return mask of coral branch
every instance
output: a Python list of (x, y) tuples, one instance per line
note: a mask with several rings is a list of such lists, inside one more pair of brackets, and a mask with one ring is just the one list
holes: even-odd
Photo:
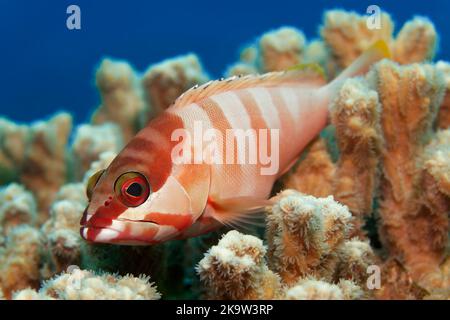
[(149, 68), (145, 73), (143, 77), (142, 82), (146, 95), (147, 103), (152, 106), (149, 118), (153, 117), (168, 107), (184, 92), (195, 85), (205, 83), (209, 77), (205, 74), (199, 60), (195, 54), (189, 54), (164, 61)]
[(360, 234), (362, 225), (364, 224), (363, 217), (371, 213), (372, 209), (372, 202), (377, 185), (377, 170), (381, 148), (382, 139), (380, 125), (380, 106), (377, 93), (369, 88), (362, 79), (349, 79), (344, 84), (332, 106), (331, 117), (336, 129), (337, 142), (340, 152), (340, 156), (336, 168), (336, 173), (334, 178), (333, 193), (336, 200), (348, 206), (353, 215), (357, 218), (353, 221), (355, 225), (354, 231)]
[(267, 237), (269, 246), (268, 255), (270, 267), (279, 274), (285, 283), (292, 284), (299, 278), (308, 275), (330, 279), (336, 262), (335, 250), (346, 238), (351, 219), (351, 215), (345, 207), (333, 201), (332, 197), (318, 199), (311, 196), (303, 196), (291, 191), (286, 191), (279, 195), (280, 199), (269, 211), (267, 217)]
[(10, 298), (14, 291), (30, 287), (34, 288), (38, 287), (40, 278), (39, 271), (40, 255), (39, 251), (40, 241), (40, 234), (38, 230), (26, 225), (21, 225), (12, 229), (8, 234), (4, 248), (0, 248), (0, 289), (6, 298)]
[[(436, 229), (433, 225), (436, 221), (428, 214), (421, 212), (420, 200), (422, 180), (419, 168), (423, 162), (422, 155), (425, 147), (431, 136), (432, 125), (442, 98), (445, 86), (442, 76), (430, 65), (415, 65), (400, 67), (391, 62), (386, 61), (377, 65), (370, 76), (378, 91), (383, 108), (381, 120), (385, 142), (382, 160), (383, 165), (382, 190), (382, 200), (380, 204), (380, 214), (382, 218), (382, 236), (392, 255), (401, 259), (412, 272), (413, 277), (417, 279), (423, 261), (431, 270), (438, 265), (442, 257), (442, 247), (437, 249), (433, 244), (431, 230)], [(417, 234), (423, 232), (420, 242), (420, 246), (416, 239)]]
[(116, 124), (110, 123), (106, 123), (101, 125), (93, 125), (85, 124), (78, 127), (75, 133), (74, 141), (72, 146), (73, 170), (74, 177), (77, 181), (81, 180), (88, 169), (89, 169), (92, 162), (99, 160), (100, 154), (107, 151), (117, 153), (122, 149), (124, 143), (121, 129)]
[(277, 30), (264, 34), (261, 38), (259, 43), (261, 55), (261, 68), (263, 72), (277, 71), (284, 70), (301, 62), (305, 43), (305, 37), (301, 31), (288, 27), (284, 27)]
[(76, 268), (70, 272), (64, 273), (46, 282), (42, 288), (37, 292), (33, 290), (24, 290), (14, 293), (13, 300), (45, 300), (49, 299), (66, 300), (157, 300), (161, 297), (152, 283), (149, 282), (149, 277), (120, 276), (108, 274), (102, 274), (98, 275), (90, 271), (77, 269)]
[(95, 124), (101, 124), (107, 122), (113, 122), (120, 126), (126, 143), (137, 131), (140, 127), (139, 123), (139, 119), (146, 111), (147, 107), (143, 100), (138, 77), (133, 69), (127, 62), (104, 59), (100, 65), (96, 73), (96, 83), (102, 99), (102, 103), (93, 116), (91, 121)]
[(264, 257), (266, 249), (263, 245), (261, 240), (255, 237), (241, 234), (236, 231), (230, 231), (220, 240), (217, 246), (213, 246), (199, 263), (197, 269), (201, 280), (207, 288), (209, 298), (218, 299), (274, 299), (280, 294), (280, 280), (278, 276), (268, 269), (264, 261)]

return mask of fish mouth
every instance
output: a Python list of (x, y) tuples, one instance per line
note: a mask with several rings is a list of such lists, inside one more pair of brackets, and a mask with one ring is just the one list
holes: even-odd
[(122, 219), (117, 219), (110, 220), (96, 219), (95, 223), (92, 223), (81, 220), (80, 236), (88, 242), (133, 245), (145, 245), (159, 243), (154, 239), (158, 231), (160, 226), (156, 223), (152, 221), (136, 220)]

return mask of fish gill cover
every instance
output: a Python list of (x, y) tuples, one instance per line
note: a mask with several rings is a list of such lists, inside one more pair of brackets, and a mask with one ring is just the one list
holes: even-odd
[[(130, 139), (151, 120), (161, 114), (186, 90), (215, 78), (230, 59), (230, 34), (217, 35), (216, 43), (201, 43), (205, 25), (194, 37), (182, 28), (195, 17), (175, 23), (184, 7), (180, 5), (165, 23), (148, 35), (139, 27), (150, 23), (147, 13), (164, 9), (152, 7), (138, 16), (139, 23), (130, 28), (118, 18), (121, 36), (135, 33), (139, 39), (130, 49), (97, 51), (95, 57), (113, 54), (126, 59), (103, 58), (96, 66), (95, 82), (100, 98), (99, 106), (90, 109), (95, 100), (87, 87), (89, 80), (69, 66), (61, 70), (41, 70), (50, 66), (61, 68), (60, 62), (53, 62), (49, 51), (48, 58), (10, 51), (3, 59), (22, 71), (25, 66), (33, 73), (32, 82), (18, 83), (19, 74), (13, 74), (3, 103), (2, 114), (14, 119), (27, 120), (44, 117), (52, 107), (65, 106), (71, 112), (59, 112), (48, 119), (26, 124), (0, 117), (0, 295), (7, 299), (169, 299), (177, 298), (250, 299), (450, 299), (450, 261), (448, 257), (450, 198), (450, 65), (448, 61), (448, 39), (439, 37), (433, 21), (420, 16), (412, 16), (403, 24), (394, 25), (394, 18), (405, 13), (383, 11), (378, 18), (381, 28), (369, 28), (365, 7), (357, 12), (338, 9), (326, 10), (312, 7), (307, 10), (316, 21), (295, 19), (294, 27), (274, 27), (288, 23), (275, 13), (273, 19), (245, 30), (235, 36), (244, 44), (238, 60), (226, 68), (223, 77), (280, 71), (305, 63), (318, 64), (330, 82), (378, 40), (383, 40), (390, 49), (391, 57), (375, 64), (367, 74), (346, 80), (329, 103), (330, 123), (305, 149), (294, 166), (277, 181), (272, 191), (271, 204), (265, 208), (265, 226), (236, 231), (229, 225), (201, 236), (142, 247), (89, 243), (80, 238), (79, 222), (88, 203), (86, 185), (93, 174), (107, 167)], [(79, 35), (69, 32), (90, 32), (90, 13), (100, 9), (89, 3), (81, 2), (81, 31), (59, 31), (76, 42)], [(94, 66), (84, 60), (81, 51), (90, 50), (87, 43), (85, 48), (73, 47), (57, 53), (70, 58), (70, 50), (80, 51), (80, 61), (74, 65), (89, 73)], [(194, 53), (183, 54), (158, 62), (156, 57), (186, 49), (202, 52), (202, 60)], [(98, 44), (109, 43), (116, 37), (112, 31), (101, 38), (90, 39)], [(43, 5), (50, 15), (64, 6)], [(290, 22), (298, 10), (282, 10)], [(13, 24), (18, 30), (24, 25), (25, 14)], [(439, 42), (444, 54), (441, 61), (435, 58)], [(8, 3), (6, 7), (12, 12), (22, 6)], [(306, 36), (302, 28), (312, 35), (319, 25), (317, 37)], [(252, 40), (261, 28), (270, 30)], [(134, 3), (123, 14), (134, 12)], [(232, 30), (230, 17), (225, 30)], [(168, 27), (164, 36), (154, 36)], [(206, 71), (205, 65), (211, 65), (212, 73)], [(24, 98), (13, 98), (19, 91)]]

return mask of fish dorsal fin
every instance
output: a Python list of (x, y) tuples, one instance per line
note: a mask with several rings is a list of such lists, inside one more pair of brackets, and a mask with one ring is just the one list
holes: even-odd
[(326, 83), (325, 75), (321, 67), (316, 64), (302, 64), (283, 71), (279, 71), (262, 74), (254, 74), (242, 76), (233, 76), (225, 79), (213, 80), (201, 85), (197, 85), (188, 90), (184, 93), (173, 103), (172, 107), (181, 107), (201, 100), (207, 97), (227, 91), (256, 87), (271, 87), (283, 84), (290, 85), (297, 85), (305, 84), (305, 86), (319, 86)]

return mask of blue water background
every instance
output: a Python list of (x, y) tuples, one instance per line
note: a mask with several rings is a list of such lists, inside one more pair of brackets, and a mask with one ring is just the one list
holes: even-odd
[[(294, 26), (304, 31), (308, 39), (317, 37), (324, 10), (334, 8), (344, 8), (364, 14), (368, 5), (375, 4), (391, 14), (396, 24), (396, 31), (408, 20), (417, 15), (427, 16), (433, 21), (440, 35), (440, 43), (437, 59), (450, 60), (450, 0), (409, 1), (377, 0), (366, 1), (356, 0), (334, 1), (327, 0), (295, 1), (282, 0), (260, 1), (211, 0), (207, 1), (156, 1), (132, 0), (124, 1), (74, 0), (70, 1), (60, 0), (27, 1), (23, 0), (0, 0), (0, 32), (1, 36), (0, 59), (0, 114), (16, 121), (27, 122), (44, 118), (60, 110), (67, 110), (73, 114), (76, 122), (86, 121), (99, 102), (99, 95), (95, 88), (94, 73), (96, 67), (104, 56), (128, 60), (138, 71), (143, 71), (151, 64), (174, 56), (191, 52), (198, 54), (205, 68), (212, 77), (219, 77), (229, 64), (237, 60), (240, 47), (266, 31), (285, 25)], [(82, 31), (69, 31), (66, 27), (66, 7), (71, 4), (79, 4), (82, 14)]]

